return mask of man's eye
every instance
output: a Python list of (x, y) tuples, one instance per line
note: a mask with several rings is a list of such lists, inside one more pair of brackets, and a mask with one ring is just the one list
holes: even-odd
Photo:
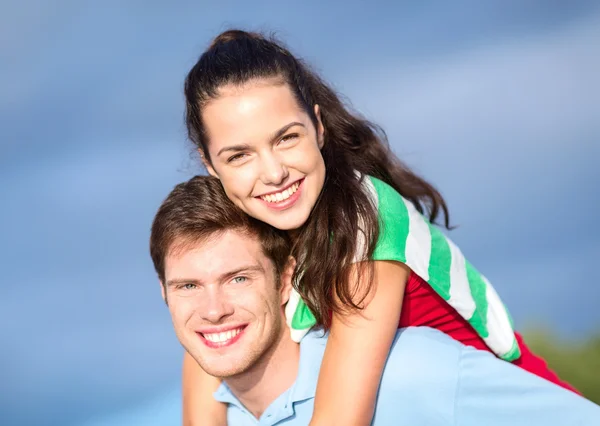
[(234, 283), (242, 283), (247, 281), (247, 278), (242, 276), (240, 277), (235, 277), (233, 280)]
[(192, 290), (196, 288), (196, 285), (192, 283), (187, 283), (182, 286), (183, 289), (188, 290)]

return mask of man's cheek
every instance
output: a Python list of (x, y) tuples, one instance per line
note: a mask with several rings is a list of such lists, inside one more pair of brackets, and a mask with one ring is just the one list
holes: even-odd
[(191, 326), (191, 324), (189, 321), (189, 315), (185, 312), (180, 311), (182, 310), (178, 310), (174, 309), (171, 313), (172, 317), (172, 321), (175, 328), (176, 329), (182, 331), (186, 329), (188, 325)]

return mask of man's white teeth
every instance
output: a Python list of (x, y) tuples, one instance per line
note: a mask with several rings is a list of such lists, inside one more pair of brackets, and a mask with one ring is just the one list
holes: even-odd
[(241, 332), (242, 328), (239, 328), (234, 330), (230, 330), (226, 332), (206, 334), (203, 334), (204, 338), (205, 338), (210, 341), (216, 343), (222, 343), (230, 340)]
[(280, 202), (289, 198), (293, 194), (297, 191), (300, 183), (298, 181), (285, 190), (277, 193), (261, 196), (262, 200), (272, 203)]

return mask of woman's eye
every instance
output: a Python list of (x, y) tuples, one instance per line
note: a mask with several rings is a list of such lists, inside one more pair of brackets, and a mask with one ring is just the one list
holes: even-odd
[(298, 138), (300, 136), (296, 133), (292, 133), (294, 134), (289, 134), (284, 136), (281, 138), (281, 142), (289, 142), (294, 140)]
[(245, 157), (247, 155), (245, 154), (241, 153), (232, 156), (227, 159), (227, 163), (229, 163), (237, 161)]
[(233, 280), (234, 283), (242, 283), (246, 281), (247, 279), (248, 278), (241, 276), (243, 277), (235, 277)]

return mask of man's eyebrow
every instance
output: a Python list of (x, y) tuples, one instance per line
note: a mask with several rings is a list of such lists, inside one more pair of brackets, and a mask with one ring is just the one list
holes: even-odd
[(198, 285), (201, 284), (201, 281), (196, 279), (171, 279), (173, 280), (168, 280), (166, 283), (166, 287), (171, 287), (184, 284), (194, 284)]
[[(239, 267), (226, 272), (219, 275), (218, 281), (221, 282), (240, 274), (247, 273), (260, 272), (258, 273), (264, 272), (264, 268), (259, 264), (252, 264)], [(177, 279), (171, 279), (166, 282), (166, 287), (171, 287), (184, 284), (190, 284), (201, 285), (204, 283), (200, 280), (196, 279), (175, 278)]]
[(219, 281), (224, 281), (237, 275), (245, 273), (260, 272), (258, 273), (264, 272), (264, 268), (259, 264), (248, 265), (239, 267), (224, 273), (219, 276)]
[[(271, 136), (269, 140), (272, 142), (278, 139), (282, 136), (291, 128), (295, 126), (299, 126), (306, 127), (303, 123), (299, 122), (291, 122), (274, 132)], [(247, 150), (251, 147), (247, 144), (238, 144), (224, 147), (218, 151), (217, 156), (220, 156), (222, 153), (231, 151), (232, 152), (237, 152)]]

